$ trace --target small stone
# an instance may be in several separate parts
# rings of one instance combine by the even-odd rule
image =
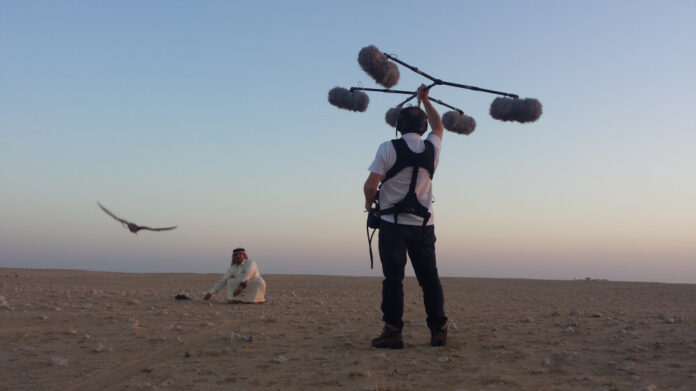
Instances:
[[[438,360],[440,362],[448,362],[451,360],[445,355],[438,357],[437,361]]]
[[[596,318],[601,318],[602,316],[603,315],[599,312],[595,312],[591,314],[591,317]]]
[[[167,315],[168,313],[168,311],[164,309],[161,310],[157,313],[160,315]]]
[[[68,361],[67,359],[62,357],[55,356],[50,359],[50,365],[53,366],[68,366]]]
[[[666,375],[671,373],[672,372],[671,369],[667,368],[663,368],[658,371],[659,376],[660,375]]]
[[[104,349],[104,345],[101,343],[96,343],[93,348],[93,352],[102,352]]]
[[[580,311],[576,308],[572,308],[569,313],[569,315],[577,316],[580,315]]]
[[[254,338],[252,334],[247,334],[249,335],[245,335],[241,338],[245,341],[248,342],[252,342]]]
[[[529,323],[533,322],[533,318],[531,317],[526,317],[521,321],[524,323]]]
[[[140,305],[143,303],[140,300],[136,299],[131,299],[126,302],[130,305]]]
[[[241,339],[241,335],[235,332],[231,331],[225,335],[225,338],[231,341],[238,340],[236,339]]]
[[[278,355],[277,355],[272,358],[272,362],[277,363],[282,363],[287,361],[287,359],[284,355],[280,354]]]
[[[139,327],[139,321],[136,319],[130,318],[132,319],[129,319],[127,324],[127,328],[132,329],[140,328]]]
[[[616,366],[616,369],[619,370],[626,371],[630,371],[634,370],[635,366],[633,362],[631,361],[623,361],[622,363]]]
[[[3,309],[9,310],[11,309],[8,302],[7,301],[4,296],[0,295],[0,308]]]
[[[77,334],[77,330],[73,328],[71,328],[67,330],[67,334],[70,335],[75,335]]]
[[[386,358],[386,353],[382,352],[379,352],[374,355],[375,358]]]

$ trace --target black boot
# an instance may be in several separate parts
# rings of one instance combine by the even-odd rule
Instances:
[[[372,340],[372,346],[378,348],[403,349],[403,343],[401,331],[396,327],[385,323],[385,325],[382,334],[378,337]]]
[[[441,329],[437,330],[431,330],[431,340],[430,342],[431,346],[445,346],[447,343],[447,337],[448,327],[446,323]]]

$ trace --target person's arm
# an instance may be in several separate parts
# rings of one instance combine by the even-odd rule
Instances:
[[[418,90],[418,97],[422,102],[424,106],[425,111],[427,115],[429,124],[431,129],[431,133],[437,135],[442,141],[443,131],[443,127],[441,118],[439,114],[432,104],[429,100],[429,91],[423,83]]]
[[[231,276],[232,270],[230,267],[228,270],[222,277],[207,293],[204,298],[204,300],[208,300],[212,294],[216,293],[226,282]]]
[[[366,181],[364,185],[365,205],[365,210],[370,211],[373,201],[377,194],[377,190],[380,182],[382,178],[382,175],[372,172],[371,172]]]
[[[257,266],[253,260],[248,259],[244,261],[244,266],[240,274],[240,275],[236,277],[242,280],[234,291],[232,296],[238,296],[247,286],[249,279],[256,277],[259,274]]]

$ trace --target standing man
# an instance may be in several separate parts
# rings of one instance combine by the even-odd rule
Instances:
[[[226,295],[228,302],[235,303],[261,303],[265,301],[265,294],[266,284],[260,274],[257,266],[255,262],[248,258],[244,248],[237,248],[233,250],[231,265],[228,270],[222,277],[204,296],[204,300],[209,300],[213,294],[217,292],[225,284],[227,288]]]
[[[380,336],[372,340],[372,346],[379,348],[403,349],[402,331],[403,325],[403,282],[407,252],[422,290],[428,326],[431,332],[430,345],[435,346],[445,346],[447,341],[447,318],[444,312],[444,297],[436,265],[432,201],[432,177],[438,164],[443,128],[441,118],[429,100],[427,86],[421,85],[418,90],[418,99],[423,103],[425,113],[418,107],[408,107],[401,110],[396,126],[402,137],[380,145],[375,158],[369,169],[370,173],[364,185],[365,209],[369,211],[373,201],[378,194],[381,219],[379,238],[379,252],[384,276],[381,309],[383,313],[384,329]],[[425,140],[420,137],[426,132],[428,122],[432,129]]]

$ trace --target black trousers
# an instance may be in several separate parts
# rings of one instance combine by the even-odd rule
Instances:
[[[396,224],[382,221],[379,232],[379,251],[384,277],[382,291],[382,303],[383,321],[401,330],[403,326],[403,312],[404,308],[403,285],[407,252],[410,259],[419,284],[422,289],[428,327],[432,330],[439,330],[448,322],[444,312],[444,297],[436,265],[434,226],[416,226]]]

